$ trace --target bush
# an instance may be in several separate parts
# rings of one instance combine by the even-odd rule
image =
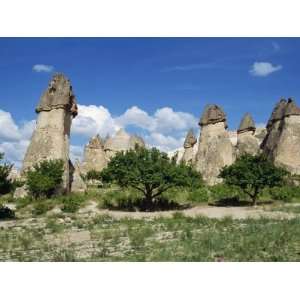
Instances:
[[[57,191],[60,186],[62,182],[62,176],[64,171],[63,164],[63,160],[46,160],[34,165],[33,170],[29,170],[26,174],[26,183],[29,191],[31,195],[35,198],[50,198]]]
[[[10,219],[14,219],[15,217],[15,212],[11,209],[2,205],[0,205],[0,220]]]
[[[211,196],[212,200],[219,201],[219,200],[230,199],[237,197],[237,198],[241,198],[242,194],[242,192],[238,187],[226,185],[227,184],[219,184],[209,187],[209,189]]]
[[[40,215],[44,214],[50,210],[53,209],[54,205],[55,204],[48,201],[43,201],[39,200],[35,203],[34,204],[32,214],[38,216],[36,215]]]
[[[10,180],[8,178],[13,165],[7,163],[3,163],[2,161],[4,157],[4,153],[0,153],[0,195],[2,195],[10,192],[12,188],[12,184]]]
[[[63,204],[62,209],[63,212],[72,213],[73,213],[77,212],[82,204],[83,203],[84,203],[86,199],[84,196],[85,195],[77,195],[73,194],[73,195],[66,196],[61,199]]]
[[[207,202],[209,201],[209,197],[208,190],[205,188],[197,188],[199,189],[192,190],[188,195],[188,201],[199,203]]]
[[[275,200],[279,200],[287,202],[293,201],[293,199],[299,199],[300,197],[300,188],[296,186],[284,186],[280,187],[274,187],[270,189],[269,190],[270,196]]]

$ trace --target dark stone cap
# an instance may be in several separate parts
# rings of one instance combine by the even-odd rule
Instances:
[[[200,126],[204,126],[210,124],[215,124],[221,122],[225,122],[225,128],[227,128],[226,120],[226,116],[223,110],[217,105],[213,105],[215,104],[211,105],[207,105],[205,108],[204,112],[201,117],[199,123]]]
[[[70,111],[74,118],[77,115],[78,111],[77,105],[74,93],[73,93],[71,84],[69,79],[65,75],[58,73],[53,76],[49,84],[47,90],[43,94],[37,107],[36,108],[36,112],[38,113],[42,111],[50,111],[54,109],[62,108]]]
[[[255,131],[256,127],[252,117],[249,113],[246,113],[243,117],[241,121],[237,132],[240,133],[250,131]]]
[[[286,106],[284,114],[284,118],[285,117],[292,115],[300,115],[300,108],[296,105],[295,101],[291,98],[289,98],[287,103]]]
[[[283,97],[275,106],[273,110],[270,118],[267,124],[267,128],[268,128],[275,122],[279,120],[283,119],[285,113],[285,109],[287,104],[287,99],[286,101]]]

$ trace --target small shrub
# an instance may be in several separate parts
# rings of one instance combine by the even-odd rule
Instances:
[[[230,186],[229,186],[225,184],[219,184],[209,187],[210,192],[212,200],[217,200],[228,199],[232,198],[237,197],[239,198],[241,195],[241,191],[238,187]]]
[[[274,187],[270,189],[269,188],[270,197],[275,200],[279,200],[287,202],[290,202],[294,200],[295,199],[300,199],[300,187],[296,186],[284,186],[280,187]]]
[[[200,188],[190,191],[190,192],[188,196],[188,201],[195,202],[208,202],[209,198],[208,190],[205,188]]]
[[[70,213],[74,213],[78,211],[83,202],[85,202],[86,198],[82,195],[70,195],[68,196],[62,197],[62,204],[63,202],[62,211],[65,212]]]
[[[1,205],[0,206],[0,220],[10,219],[14,219],[15,217],[15,212],[11,209],[5,206]]]
[[[55,191],[59,188],[62,182],[62,176],[64,171],[63,166],[63,160],[46,160],[34,165],[33,170],[29,170],[26,175],[26,183],[28,187],[30,194],[35,198],[49,198],[54,195]]]
[[[49,201],[46,201],[40,200],[35,203],[34,204],[32,213],[36,216],[44,214],[50,210],[54,207],[54,204]]]

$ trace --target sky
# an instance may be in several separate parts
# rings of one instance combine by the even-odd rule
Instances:
[[[221,106],[226,113],[230,130],[236,130],[244,113],[250,112],[258,126],[263,126],[267,121],[276,102],[282,97],[292,97],[297,101],[300,97],[300,38],[294,38],[0,38],[0,152],[5,152],[6,158],[19,168],[35,125],[36,115],[34,109],[54,72],[63,72],[70,80],[79,105],[79,116],[73,120],[71,132],[71,158],[81,158],[83,147],[91,137],[98,133],[103,136],[114,134],[122,126],[129,132],[141,135],[149,146],[155,146],[164,151],[172,151],[182,146],[186,132],[191,128],[199,135],[198,121],[206,104],[216,104]]]

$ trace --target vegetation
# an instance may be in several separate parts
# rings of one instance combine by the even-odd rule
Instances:
[[[10,192],[12,188],[12,183],[9,179],[8,177],[13,166],[14,165],[4,162],[3,163],[4,155],[3,153],[0,153],[0,195],[2,195]]]
[[[63,166],[63,160],[45,160],[34,165],[33,169],[28,171],[26,174],[26,183],[29,191],[32,197],[36,199],[39,198],[51,198],[60,186],[63,180],[62,177],[64,171]]]
[[[246,194],[252,199],[252,204],[255,205],[260,192],[266,187],[270,187],[270,188],[282,185],[284,181],[284,177],[288,174],[284,169],[274,166],[267,158],[262,155],[251,156],[246,154],[237,159],[234,164],[229,166],[225,166],[220,173],[220,177],[223,178],[225,183],[230,186],[235,186],[240,188]]]
[[[145,208],[151,208],[155,199],[171,188],[176,187],[197,187],[201,185],[202,180],[201,175],[190,167],[183,164],[177,165],[174,161],[169,159],[167,155],[154,148],[150,149],[136,147],[135,150],[131,150],[126,152],[119,152],[111,160],[106,168],[101,173],[101,179],[105,182],[115,183],[124,188],[130,187],[135,189],[143,194],[144,198],[143,200]]]
[[[214,261],[300,261],[300,217],[291,220],[261,219],[234,220],[230,218],[226,218],[219,220],[202,217],[188,218],[177,212],[173,217],[139,220],[122,218],[118,220],[104,215],[93,217],[79,216],[69,219],[60,215],[44,218],[39,218],[39,223],[33,221],[24,223],[20,220],[17,227],[3,228],[0,232],[0,261]]]

